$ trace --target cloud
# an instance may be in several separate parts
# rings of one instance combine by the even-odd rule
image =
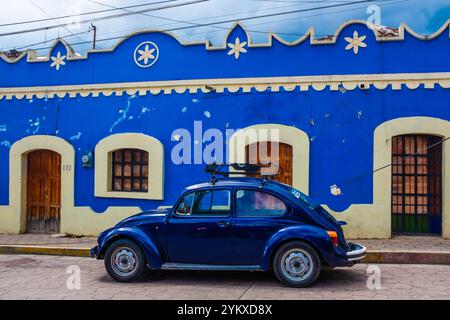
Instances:
[[[251,32],[253,40],[257,42],[266,42],[268,31],[274,31],[287,40],[294,40],[306,32],[310,26],[314,27],[318,35],[333,34],[341,24],[351,19],[367,19],[366,6],[365,4],[281,15],[275,15],[278,13],[340,3],[336,1],[316,1],[296,3],[289,1],[221,0],[210,0],[211,1],[196,4],[96,22],[98,39],[121,37],[135,30],[151,28],[170,30],[174,28],[189,26],[191,28],[174,31],[184,41],[210,40],[215,44],[221,44],[226,33],[232,22],[228,22],[212,26],[195,27],[186,22],[201,24],[220,21],[243,19],[260,15],[275,14],[269,17],[242,21]],[[390,1],[379,1],[382,15],[382,24],[397,27],[403,22],[408,23],[414,30],[423,34],[430,34],[440,28],[450,16],[450,6],[447,0],[424,1],[420,0],[394,0]],[[97,4],[89,0],[71,0],[68,6],[68,1],[50,0],[33,0],[35,4],[44,9],[48,16],[28,0],[18,0],[3,3],[0,15],[0,24],[37,19],[67,15],[76,12],[88,12],[107,9],[111,6],[121,7],[140,4],[132,0],[120,1],[94,0],[105,5]],[[88,42],[74,46],[78,53],[91,48],[92,33],[88,33],[89,24],[84,24],[78,27],[74,26],[64,28],[0,37],[0,49],[4,50],[19,47],[41,48],[38,54],[46,54],[53,38],[60,36],[66,38],[69,43]],[[52,21],[22,25],[0,27],[0,33],[2,33],[67,22],[67,18],[56,21]],[[118,10],[87,16],[81,16],[82,20],[125,12]],[[112,46],[117,40],[98,42],[98,48],[106,48]],[[153,7],[161,7],[170,3],[156,4]],[[146,7],[140,7],[129,10],[141,10]],[[86,33],[73,36],[70,32],[77,34],[82,32]],[[174,3],[186,2],[189,0],[180,0]]]

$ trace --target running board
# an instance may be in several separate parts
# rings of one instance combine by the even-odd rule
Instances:
[[[239,265],[235,266],[231,265],[218,265],[196,264],[174,263],[166,263],[161,266],[161,269],[168,270],[203,270],[226,271],[263,271],[259,265]]]

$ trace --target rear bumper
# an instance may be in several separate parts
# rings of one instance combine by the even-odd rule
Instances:
[[[366,249],[363,245],[355,243],[350,243],[352,242],[349,243],[350,249],[351,250],[346,253],[347,259],[350,262],[355,263],[359,262],[366,257]]]

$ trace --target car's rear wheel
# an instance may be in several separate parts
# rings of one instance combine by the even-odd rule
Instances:
[[[105,263],[105,267],[109,275],[115,280],[121,282],[133,282],[141,279],[147,270],[145,257],[141,248],[133,241],[126,239],[122,239],[114,242],[109,246],[105,254],[104,263]]]
[[[280,247],[276,253],[273,262],[273,267],[275,274],[280,281],[282,283],[288,286],[300,288],[307,287],[316,281],[321,271],[321,262],[316,250],[306,243],[299,241],[294,241],[285,244]]]

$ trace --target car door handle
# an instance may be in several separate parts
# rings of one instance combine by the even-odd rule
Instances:
[[[221,221],[217,223],[218,226],[224,228],[224,227],[228,227],[230,224],[230,222],[226,221]]]

